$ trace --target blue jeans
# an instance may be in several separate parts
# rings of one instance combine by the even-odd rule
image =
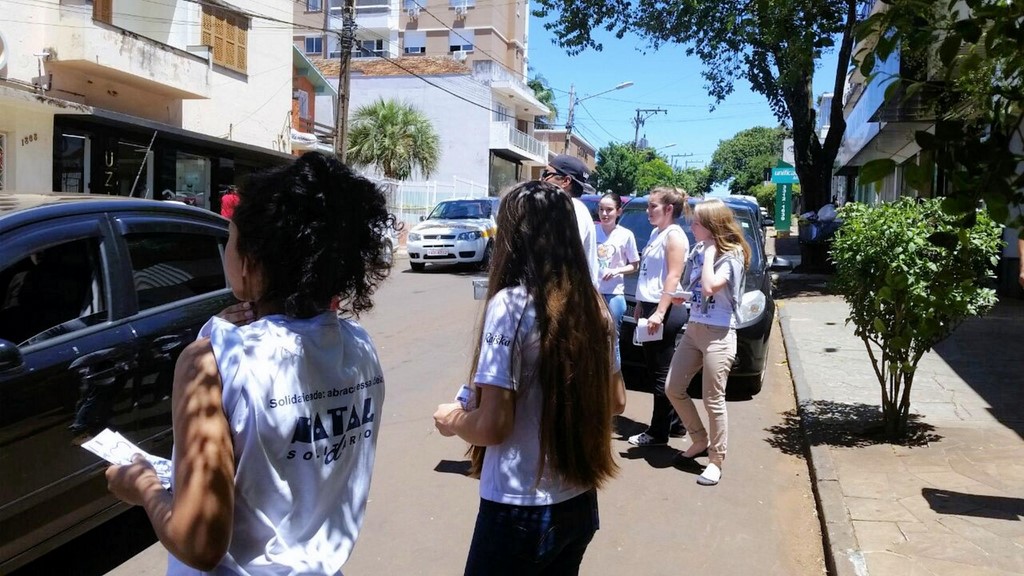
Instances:
[[[621,367],[620,344],[621,325],[623,316],[626,309],[626,302],[623,294],[616,295],[608,294],[602,294],[605,300],[615,326],[615,339],[614,343],[615,365]]]
[[[567,501],[548,506],[520,506],[497,503],[482,498],[464,576],[530,576],[535,575],[568,576],[577,575],[584,554],[598,527],[597,490],[593,489]]]

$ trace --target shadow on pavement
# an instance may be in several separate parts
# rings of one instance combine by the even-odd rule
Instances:
[[[1024,513],[1024,499],[1007,497],[969,494],[947,490],[926,487],[922,489],[922,495],[935,513],[988,518],[1001,520],[1020,521]]]
[[[1024,355],[1012,351],[1020,349],[1020,343],[1024,341],[1024,300],[1004,297],[983,317],[970,318],[957,327],[950,337],[935,346],[934,350],[950,368],[988,404],[988,410],[994,418],[1024,438],[1024,398],[1019,387],[1024,371]]]
[[[920,415],[910,414],[907,437],[898,442],[890,442],[885,436],[879,407],[874,405],[841,403],[829,401],[815,401],[810,403],[808,412],[814,429],[808,431],[807,438],[814,445],[855,448],[881,444],[891,444],[910,447],[923,446],[941,440],[942,436],[935,433],[935,427],[922,421]],[[769,435],[765,442],[787,455],[804,456],[804,437],[801,431],[801,419],[797,410],[790,410],[782,413],[783,423],[764,429]]]

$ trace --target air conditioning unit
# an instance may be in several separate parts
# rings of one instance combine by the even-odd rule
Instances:
[[[465,3],[459,3],[455,8],[455,13],[457,17],[465,17],[468,12],[468,5]]]
[[[468,52],[463,50],[459,50],[452,53],[452,57],[457,61],[462,62],[466,61],[468,56]]]
[[[407,10],[409,18],[414,20],[417,19],[420,14],[421,7],[418,5],[411,5]]]

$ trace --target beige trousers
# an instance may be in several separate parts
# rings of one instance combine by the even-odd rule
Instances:
[[[721,467],[727,448],[727,417],[725,395],[727,381],[736,353],[736,334],[734,329],[691,322],[687,326],[683,337],[673,356],[666,382],[666,395],[680,417],[694,445],[708,444],[709,461]],[[702,369],[702,391],[703,403],[709,415],[710,438],[691,397],[687,393],[687,388],[694,375]]]

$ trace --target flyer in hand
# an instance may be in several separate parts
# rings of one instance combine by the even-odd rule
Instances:
[[[132,464],[132,459],[136,454],[141,455],[153,466],[162,485],[166,489],[170,489],[172,473],[172,464],[170,460],[149,454],[118,433],[109,429],[105,429],[88,441],[82,444],[82,447],[113,464],[120,465]]]

